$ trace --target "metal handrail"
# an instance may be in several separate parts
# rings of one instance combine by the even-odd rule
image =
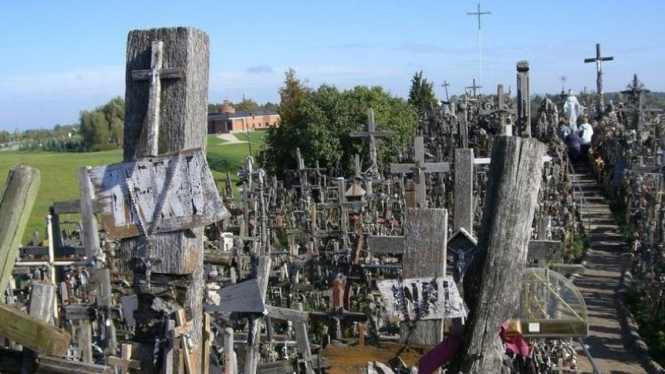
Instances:
[[[586,211],[587,215],[587,236],[590,236],[591,232],[591,217],[588,206],[586,198],[582,190],[578,180],[573,166],[566,151],[565,156],[570,174],[572,175],[573,185],[574,185],[573,192],[573,200],[576,208],[577,203],[575,201],[575,189],[577,188],[581,197],[581,204]]]
[[[584,353],[591,365],[593,370],[593,374],[602,374],[595,361],[591,355],[589,351],[582,338],[578,338],[578,342],[580,343]]]

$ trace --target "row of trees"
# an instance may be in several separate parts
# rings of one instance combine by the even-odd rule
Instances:
[[[363,131],[368,123],[367,108],[374,108],[376,124],[383,130],[394,130],[396,133],[394,137],[381,141],[377,149],[378,157],[385,163],[396,161],[411,140],[417,129],[417,108],[401,98],[392,96],[381,87],[358,86],[348,90],[340,90],[333,86],[323,84],[316,89],[309,87],[306,81],[299,79],[291,68],[286,73],[284,86],[279,91],[281,100],[278,111],[281,121],[281,126],[269,129],[266,138],[266,144],[261,153],[261,160],[267,169],[281,175],[285,169],[292,169],[296,167],[295,154],[296,148],[300,148],[303,157],[308,165],[313,165],[317,160],[322,168],[335,168],[349,175],[354,168],[354,154],[368,155],[367,146],[361,138],[352,138],[348,135],[354,131]],[[431,87],[427,82],[421,80],[420,89]],[[419,103],[432,104],[419,99]]]
[[[83,110],[80,116],[80,127],[79,132],[81,136],[84,147],[89,151],[96,151],[113,149],[122,147],[123,141],[125,106],[124,99],[117,97],[111,100],[107,103],[91,111]]]

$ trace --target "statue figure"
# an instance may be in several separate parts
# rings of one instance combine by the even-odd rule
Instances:
[[[564,104],[564,114],[570,125],[573,130],[576,130],[577,123],[577,118],[581,113],[582,108],[574,94],[572,89],[568,91],[568,96]]]

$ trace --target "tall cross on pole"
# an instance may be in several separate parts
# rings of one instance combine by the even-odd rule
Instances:
[[[596,45],[596,57],[592,58],[588,58],[583,61],[586,63],[590,63],[595,62],[597,67],[597,112],[599,116],[604,107],[603,92],[602,69],[602,61],[612,61],[614,57],[601,57],[601,48],[599,42]]]
[[[444,80],[444,84],[443,82],[442,87],[444,87],[446,96],[446,100],[447,102],[451,101],[449,99],[448,88],[450,85],[451,84]]]
[[[482,66],[481,49],[481,17],[484,15],[488,15],[492,13],[487,11],[482,13],[480,3],[478,3],[477,12],[468,12],[466,15],[477,16],[478,22],[478,62],[479,86],[482,82],[482,71],[481,64]]]

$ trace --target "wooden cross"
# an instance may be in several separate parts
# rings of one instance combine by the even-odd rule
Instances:
[[[444,80],[444,84],[443,82],[442,87],[444,87],[445,92],[446,96],[446,101],[449,102],[450,100],[449,101],[448,87],[451,85],[448,82]]]
[[[425,162],[425,158],[424,141],[422,136],[416,136],[414,140],[415,164],[391,164],[390,172],[394,174],[400,174],[415,173],[416,196],[416,204],[419,204],[423,208],[427,207],[425,173],[446,173],[450,171],[450,163],[431,163]]]
[[[474,77],[473,82],[473,84],[474,85],[465,87],[468,90],[472,90],[473,92],[473,96],[476,97],[477,97],[477,90],[481,88],[482,88],[482,86],[476,85],[476,81]]]
[[[183,350],[184,354],[185,373],[190,374],[194,374],[191,352],[190,344],[188,341],[191,328],[190,323],[186,319],[184,309],[179,309],[176,313],[176,321],[177,327],[173,331],[173,339],[181,338],[181,349]]]
[[[517,111],[515,109],[507,108],[507,104],[505,100],[503,85],[499,84],[497,87],[497,105],[496,109],[488,110],[481,110],[481,114],[486,115],[497,114],[500,122],[501,134],[512,136],[512,129],[508,129],[506,125],[506,115],[511,114],[517,115]]]
[[[246,160],[246,165],[245,169],[237,172],[237,176],[241,178],[241,180],[247,182],[247,187],[251,192],[253,189],[253,179],[256,177],[261,177],[261,174],[265,174],[261,169],[254,171],[253,166],[254,160],[252,156],[247,156],[245,160]]]
[[[121,356],[120,358],[112,356],[107,357],[107,361],[108,365],[115,367],[120,369],[121,374],[126,374],[130,372],[130,370],[140,370],[140,365],[141,361],[131,359],[132,353],[132,344],[122,344],[121,351]]]
[[[378,131],[375,126],[374,119],[374,113],[372,108],[368,108],[368,122],[366,131],[358,132],[351,132],[350,137],[360,138],[364,138],[368,142],[369,148],[370,159],[372,164],[370,167],[369,172],[374,175],[378,174],[377,158],[376,149],[376,138],[383,138],[392,137],[395,132],[393,131]]]
[[[151,66],[149,70],[136,70],[131,72],[132,79],[139,81],[149,81],[150,86],[149,93],[148,109],[146,119],[146,140],[148,155],[155,156],[159,154],[158,149],[158,144],[160,117],[161,83],[161,79],[181,79],[185,77],[184,68],[163,68],[163,50],[164,46],[162,41],[153,41],[151,47]]]
[[[601,48],[599,42],[596,45],[596,57],[591,58],[587,58],[583,61],[586,63],[591,63],[595,62],[597,69],[597,113],[601,114],[604,106],[603,99],[603,92],[602,69],[602,61],[612,61],[614,57],[601,57]]]

